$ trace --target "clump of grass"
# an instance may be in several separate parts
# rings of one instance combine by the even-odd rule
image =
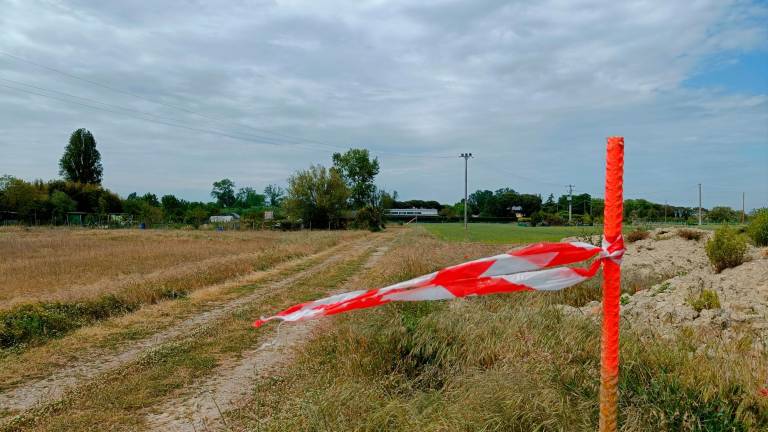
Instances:
[[[625,240],[629,243],[632,243],[649,238],[650,233],[647,229],[641,228],[637,228],[630,232],[625,236]]]
[[[756,246],[768,246],[768,207],[757,211],[751,219],[747,229],[747,233]]]
[[[713,238],[708,241],[706,245],[706,252],[708,257],[716,272],[718,273],[727,268],[735,267],[743,263],[747,247],[745,239],[740,235],[729,228],[728,226],[724,226],[716,231]]]
[[[718,295],[715,291],[706,289],[702,289],[697,297],[689,299],[689,303],[693,309],[699,312],[705,309],[717,309],[721,307]]]
[[[59,337],[73,330],[88,324],[137,309],[139,305],[135,303],[131,303],[112,295],[107,295],[97,299],[74,303],[51,302],[20,305],[12,309],[0,312],[0,348],[10,348],[25,344],[37,343],[52,338]]]
[[[684,228],[677,231],[677,235],[682,238],[688,240],[692,240],[697,241],[701,239],[703,235],[702,231]]]

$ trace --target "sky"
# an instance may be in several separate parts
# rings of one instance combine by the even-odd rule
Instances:
[[[94,134],[104,163],[104,186],[124,196],[131,192],[172,193],[189,200],[210,200],[211,183],[224,177],[259,190],[273,182],[284,186],[289,175],[312,164],[331,165],[331,153],[354,147],[370,148],[383,167],[376,183],[404,199],[433,199],[452,204],[463,197],[463,152],[474,153],[469,163],[469,190],[511,187],[519,192],[561,195],[574,183],[576,192],[603,196],[605,137],[621,134],[626,139],[625,197],[696,206],[701,182],[704,206],[727,205],[739,209],[745,192],[747,209],[768,206],[768,3],[724,0],[670,1],[559,0],[529,1],[444,1],[196,0],[70,1],[0,0],[0,173],[28,179],[58,177],[58,161],[72,131],[83,126]]]

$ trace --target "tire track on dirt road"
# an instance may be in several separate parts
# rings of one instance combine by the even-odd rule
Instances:
[[[178,431],[195,431],[227,428],[221,414],[234,408],[239,404],[248,400],[254,383],[259,379],[265,378],[292,360],[297,347],[309,339],[320,324],[321,320],[311,320],[286,325],[280,328],[274,341],[242,353],[240,360],[218,367],[214,374],[201,383],[195,385],[194,393],[166,401],[157,413],[150,414],[145,417],[147,430]],[[388,251],[390,242],[376,248],[358,273],[328,295],[353,289],[359,289],[360,280],[365,271],[374,267],[378,260]]]
[[[231,313],[248,304],[257,301],[268,294],[291,285],[301,279],[309,277],[346,258],[370,247],[370,239],[365,238],[346,244],[341,244],[299,261],[279,266],[267,273],[280,273],[302,264],[320,258],[320,262],[314,263],[308,268],[273,282],[268,282],[251,293],[223,303],[190,317],[179,323],[146,338],[130,344],[119,353],[90,353],[74,363],[56,371],[45,378],[22,384],[12,389],[0,394],[0,415],[6,415],[0,421],[0,426],[11,420],[14,416],[34,408],[60,400],[68,391],[105,373],[116,369],[138,359],[140,355],[180,337],[187,337],[196,330]],[[238,278],[237,282],[240,286],[249,282],[243,278]]]

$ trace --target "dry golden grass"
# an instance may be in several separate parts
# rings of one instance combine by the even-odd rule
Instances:
[[[145,303],[155,301],[159,291],[168,290],[188,291],[254,270],[262,269],[287,258],[306,255],[337,244],[340,240],[359,236],[359,233],[339,232],[298,232],[294,233],[130,230],[104,231],[94,230],[44,229],[5,229],[0,229],[0,278],[0,309],[16,304],[34,301],[68,301],[92,298],[109,293],[119,293],[130,301]]]
[[[599,324],[589,320],[562,316],[541,293],[520,293],[443,302],[395,304],[336,317],[331,329],[308,343],[292,365],[279,371],[279,375],[257,385],[250,403],[225,415],[231,430],[280,431],[284,430],[499,431],[559,430],[588,431],[597,430],[600,336]],[[674,341],[648,340],[627,328],[622,334],[620,420],[623,431],[669,430],[765,430],[768,425],[768,401],[758,393],[768,376],[768,358],[745,355],[736,348],[711,341],[716,348],[707,354],[697,353],[687,334]],[[370,283],[380,285],[424,273],[480,252],[468,246],[440,244],[425,238],[411,238],[398,250],[392,251]]]

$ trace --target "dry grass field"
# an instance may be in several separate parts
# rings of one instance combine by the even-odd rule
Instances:
[[[89,230],[1,228],[0,233],[0,286],[0,310],[16,304],[37,301],[69,301],[86,299],[109,293],[120,293],[142,302],[151,302],[161,289],[177,289],[187,291],[251,271],[265,268],[280,260],[310,254],[335,245],[341,240],[355,237],[356,233],[342,232],[314,232],[308,233],[186,231],[132,230]]]
[[[248,242],[257,256],[284,248],[300,255],[269,264],[246,281],[236,279],[230,284],[203,284],[183,298],[146,305],[128,313],[90,323],[57,337],[2,354],[0,373],[0,431],[55,431],[244,430],[275,431],[293,430],[500,431],[597,430],[600,322],[564,311],[563,302],[580,306],[600,296],[598,281],[571,288],[568,293],[520,293],[450,301],[389,305],[319,320],[252,329],[252,320],[294,304],[338,292],[380,286],[421,275],[451,264],[502,252],[506,247],[496,244],[446,242],[416,228],[391,228],[382,233],[234,233],[180,232],[115,232],[138,252],[146,241],[162,242],[178,258],[156,258],[168,268],[178,268],[190,255],[203,270],[228,257],[251,253]],[[760,393],[768,383],[768,356],[750,351],[741,343],[726,343],[712,335],[681,331],[672,338],[657,338],[625,321],[622,335],[620,393],[620,430],[750,431],[768,429],[768,398]],[[657,281],[631,274],[644,268],[640,254],[627,258],[626,268],[633,290],[646,291]],[[105,246],[111,232],[51,232],[51,236],[72,236],[85,244]],[[198,245],[219,242],[206,253],[184,250],[183,244]],[[134,257],[135,265],[161,274],[164,270]],[[29,243],[46,244],[45,233],[31,232]],[[111,281],[121,280],[120,263],[112,260]],[[99,272],[90,272],[90,285],[100,280]]]

